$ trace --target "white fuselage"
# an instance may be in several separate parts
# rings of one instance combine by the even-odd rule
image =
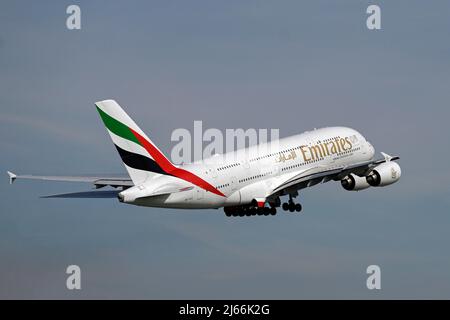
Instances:
[[[244,205],[256,198],[264,198],[280,183],[308,169],[317,168],[331,169],[365,161],[372,159],[375,152],[371,144],[358,132],[350,128],[342,127],[326,127],[285,138],[265,144],[261,144],[222,155],[217,155],[205,160],[181,166],[181,168],[188,170],[206,181],[226,196],[221,196],[208,191],[174,177],[161,175],[147,181],[143,185],[130,188],[131,193],[137,188],[149,193],[163,186],[174,184],[186,187],[186,191],[137,199],[133,204],[154,207],[191,208],[217,208],[225,206]]]

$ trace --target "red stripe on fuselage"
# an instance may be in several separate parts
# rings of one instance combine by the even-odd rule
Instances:
[[[130,128],[131,132],[133,133],[140,143],[157,163],[161,168],[165,172],[176,177],[194,184],[205,190],[209,191],[220,196],[225,197],[223,193],[215,188],[210,184],[206,181],[192,173],[188,171],[174,166],[157,148],[146,139],[134,130]]]

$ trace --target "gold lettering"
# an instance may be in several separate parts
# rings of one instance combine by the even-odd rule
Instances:
[[[335,143],[332,141],[330,142],[331,146],[331,154],[336,154],[337,152]]]
[[[340,153],[342,151],[339,143],[339,138],[336,138],[335,140],[335,144],[337,148],[338,153]]]
[[[303,158],[305,162],[309,161],[312,159],[308,159],[306,153],[307,149],[306,149],[307,147],[303,145],[300,148]],[[305,148],[306,150],[303,149]]]
[[[310,152],[313,156],[313,160],[314,159],[322,158],[323,157],[321,149],[318,145],[313,145],[315,146],[309,147]]]
[[[328,156],[329,155],[329,151],[326,143],[321,143],[320,145],[322,149],[324,156]]]
[[[350,147],[346,150],[348,150],[352,149],[352,144],[348,136],[347,138],[346,136],[345,140],[349,146]]]
[[[346,151],[345,144],[346,146],[346,142],[345,139],[341,138],[339,142],[341,147],[343,151]]]

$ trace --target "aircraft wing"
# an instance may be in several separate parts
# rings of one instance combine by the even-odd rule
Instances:
[[[282,182],[272,190],[269,196],[280,195],[286,194],[292,191],[309,187],[320,183],[324,183],[333,180],[340,180],[350,173],[353,173],[359,175],[363,175],[379,164],[388,161],[399,160],[398,156],[393,157],[383,153],[384,159],[371,160],[350,165],[337,167],[328,167],[320,166],[305,170],[294,176]]]
[[[9,171],[7,172],[9,177],[11,185],[15,180],[20,179],[42,180],[49,181],[77,182],[84,182],[91,183],[98,189],[106,186],[119,187],[130,187],[134,185],[131,179],[127,176],[121,176],[117,175],[105,176],[101,175],[97,176],[48,176],[26,175],[18,175]]]
[[[92,191],[87,191],[57,194],[43,196],[40,198],[117,198],[120,192],[124,189],[134,186],[132,180],[127,176],[114,175],[108,176],[99,175],[85,176],[48,176],[26,175],[18,175],[9,171],[6,173],[8,173],[10,180],[10,184],[14,183],[17,179],[39,180],[50,181],[75,182],[81,182],[92,183],[95,187],[97,189],[107,186],[111,186],[115,188],[121,187],[123,189],[116,190]],[[187,191],[194,188],[188,184],[182,183],[175,184],[173,183],[163,185],[153,191],[149,196],[158,196]]]
[[[73,199],[82,198],[89,198],[93,199],[106,198],[117,198],[122,190],[104,190],[102,191],[87,191],[66,193],[60,194],[56,194],[43,196],[40,198],[62,198],[66,199],[69,198]],[[146,197],[152,197],[166,195],[186,191],[193,189],[193,187],[184,187],[184,188],[172,186],[166,186],[168,187],[161,188],[157,190]]]

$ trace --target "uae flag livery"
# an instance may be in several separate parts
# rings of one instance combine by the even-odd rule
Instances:
[[[168,175],[182,179],[210,192],[224,197],[224,194],[215,188],[209,183],[198,176],[184,169],[174,166],[152,142],[145,134],[114,100],[106,100],[96,103],[96,107],[128,172],[135,185],[140,184],[157,174]]]

